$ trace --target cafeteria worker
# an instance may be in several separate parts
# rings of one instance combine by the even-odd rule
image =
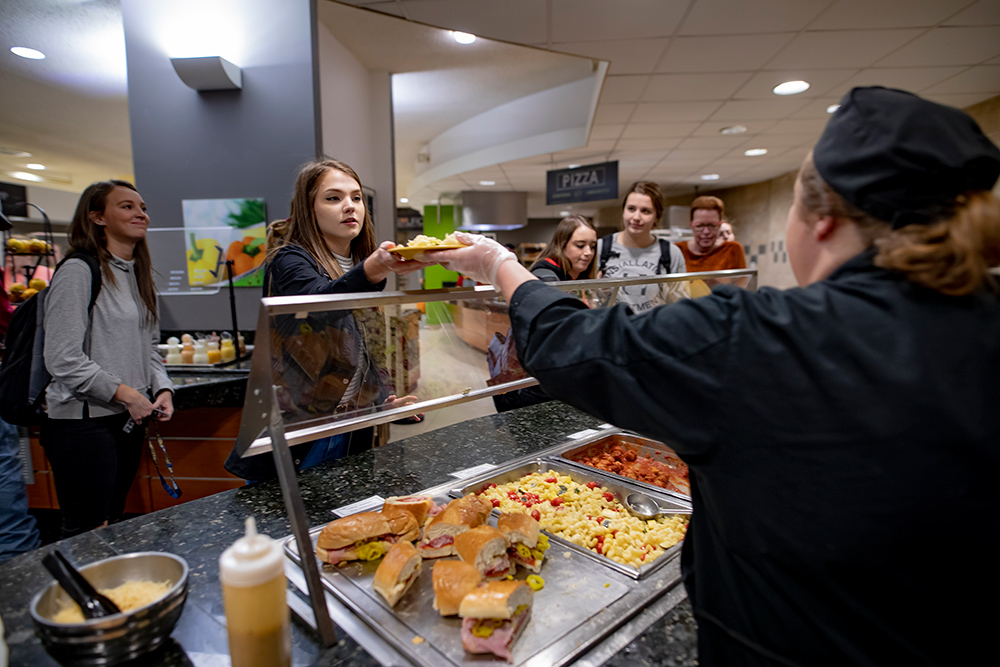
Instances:
[[[752,293],[724,285],[708,296],[632,315],[622,306],[597,311],[533,278],[506,249],[481,236],[465,236],[472,247],[435,254],[447,267],[499,287],[508,301],[520,360],[550,395],[624,428],[673,443],[690,468],[694,513],[682,554],[682,573],[698,624],[700,665],[979,665],[993,653],[1000,585],[1000,312],[996,277],[987,270],[1000,263],[1000,203],[990,191],[1000,174],[1000,153],[968,115],[901,91],[870,86],[847,93],[798,175],[786,229],[789,258],[800,288]]]

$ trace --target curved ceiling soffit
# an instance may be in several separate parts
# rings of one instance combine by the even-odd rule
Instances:
[[[411,195],[440,180],[476,169],[544,154],[586,146],[601,90],[609,65],[608,61],[594,60],[594,71],[591,76],[529,95],[506,103],[468,119],[443,132],[428,143],[429,162],[418,166],[418,171],[406,191]]]

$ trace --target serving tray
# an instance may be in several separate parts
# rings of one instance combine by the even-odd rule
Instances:
[[[646,492],[651,491],[669,496],[688,504],[691,500],[690,494],[663,488],[647,482],[637,480],[612,472],[602,470],[581,462],[579,459],[618,445],[636,451],[639,456],[648,456],[657,461],[664,462],[677,455],[673,449],[664,443],[637,435],[618,430],[614,430],[577,442],[566,443],[548,451],[547,455],[554,459],[571,466],[613,477],[641,487]]]

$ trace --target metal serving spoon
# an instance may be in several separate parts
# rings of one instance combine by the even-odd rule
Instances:
[[[661,508],[655,500],[645,494],[638,492],[632,492],[625,499],[625,505],[632,513],[641,518],[646,519],[652,519],[662,515],[691,514],[692,510],[688,508],[679,507]]]
[[[53,576],[66,592],[80,607],[85,618],[98,618],[115,614],[122,613],[116,604],[105,596],[99,593],[67,559],[56,549],[42,558],[42,564]]]

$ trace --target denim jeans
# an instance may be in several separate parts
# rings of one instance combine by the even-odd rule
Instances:
[[[347,434],[339,434],[314,441],[313,446],[303,460],[299,467],[300,471],[323,462],[340,459],[347,455],[348,438]]]
[[[19,441],[17,427],[0,420],[0,562],[39,547],[40,539],[35,520],[28,512],[28,500],[22,470],[22,463],[19,457]]]

